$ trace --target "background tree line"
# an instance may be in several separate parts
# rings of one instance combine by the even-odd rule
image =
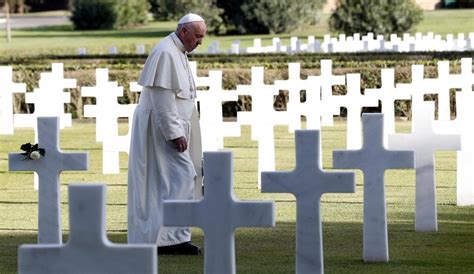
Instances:
[[[125,28],[146,23],[149,18],[148,14],[152,14],[155,20],[163,21],[176,20],[188,12],[198,13],[205,18],[210,33],[218,35],[233,34],[272,34],[287,33],[317,23],[320,18],[322,8],[326,0],[236,0],[232,1],[224,0],[85,0],[71,0],[72,19],[75,29],[92,29]],[[366,34],[368,32],[385,35],[392,33],[400,34],[409,30],[422,20],[422,11],[413,0],[340,0],[330,19],[329,23],[332,31],[336,33],[340,32],[349,35],[356,33]]]

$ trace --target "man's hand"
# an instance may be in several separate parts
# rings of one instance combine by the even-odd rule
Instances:
[[[177,138],[172,140],[175,145],[176,145],[176,148],[179,152],[183,152],[187,150],[187,141],[185,137],[183,136]]]

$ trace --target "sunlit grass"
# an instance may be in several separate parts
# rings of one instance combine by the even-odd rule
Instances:
[[[357,170],[356,194],[327,194],[323,196],[321,210],[323,223],[325,271],[331,273],[472,273],[474,269],[474,206],[460,207],[455,206],[456,196],[455,152],[441,152],[436,154],[439,231],[435,233],[418,233],[414,231],[414,212],[415,186],[413,170],[391,170],[386,172],[386,191],[390,255],[390,262],[385,264],[368,264],[362,262],[363,174]],[[250,127],[243,127],[241,137],[225,138],[225,148],[234,152],[234,190],[238,198],[244,200],[265,200],[276,201],[276,228],[241,228],[236,230],[236,256],[238,273],[294,273],[295,247],[295,198],[289,194],[277,194],[261,193],[257,188],[257,143],[250,140]],[[31,129],[16,129],[14,136],[0,136],[0,273],[16,273],[17,247],[23,243],[35,243],[37,235],[37,192],[33,190],[33,175],[28,172],[8,172],[7,167],[7,154],[18,150],[23,142],[32,142],[34,137]],[[90,165],[89,171],[64,172],[61,176],[62,216],[65,242],[69,231],[67,185],[74,182],[85,183],[103,183],[107,185],[107,225],[108,235],[113,242],[126,243],[127,154],[121,154],[121,174],[101,175],[102,156],[100,143],[95,142],[95,123],[74,120],[73,127],[61,130],[61,148],[66,151],[83,151],[89,153]],[[284,127],[275,127],[276,163],[277,170],[292,170],[295,164],[294,136]],[[203,273],[203,256],[159,256],[159,273]],[[332,150],[345,148],[345,123],[338,120],[333,127],[325,127],[322,132],[323,168],[330,169],[332,164]],[[203,231],[193,228],[193,241],[203,246]],[[398,122],[397,131],[406,131],[410,126],[408,122]],[[125,132],[127,125],[120,123],[121,132]]]

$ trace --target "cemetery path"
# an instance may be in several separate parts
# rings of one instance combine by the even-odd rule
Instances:
[[[70,23],[68,16],[64,15],[39,16],[30,16],[16,15],[12,15],[10,19],[10,25],[11,29],[15,29],[30,28],[44,26],[61,25],[65,25]],[[0,29],[6,29],[6,19],[4,14],[0,12]]]

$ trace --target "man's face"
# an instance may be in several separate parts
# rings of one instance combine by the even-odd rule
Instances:
[[[187,26],[182,29],[183,35],[183,45],[187,52],[190,52],[197,48],[201,43],[202,45],[202,41],[206,34],[207,29],[206,26],[204,22],[193,22]]]

